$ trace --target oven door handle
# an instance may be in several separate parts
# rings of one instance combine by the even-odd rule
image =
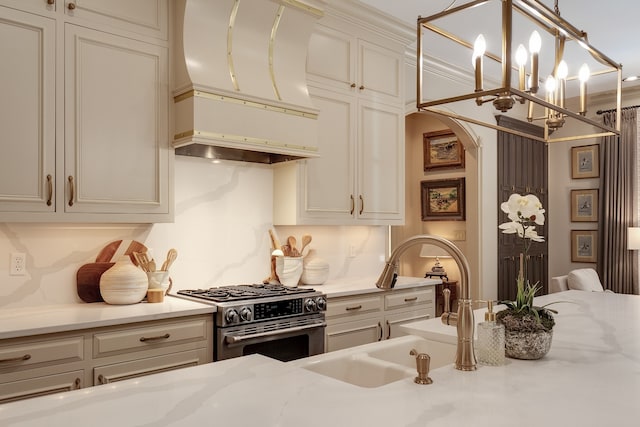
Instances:
[[[228,344],[233,344],[252,339],[291,333],[294,332],[322,327],[326,327],[326,322],[320,322],[316,323],[298,326],[282,329],[245,335],[225,335],[225,342]]]

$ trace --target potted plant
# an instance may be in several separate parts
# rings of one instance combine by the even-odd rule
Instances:
[[[515,301],[500,301],[500,303],[506,305],[506,309],[496,313],[496,321],[505,325],[505,353],[508,357],[520,359],[538,359],[544,357],[550,349],[552,338],[552,333],[555,322],[553,314],[557,312],[544,306],[534,306],[533,301],[536,292],[541,288],[538,283],[532,285],[526,277],[526,267],[525,258],[533,242],[544,242],[544,237],[538,235],[535,229],[536,225],[543,225],[545,220],[542,204],[535,195],[528,195],[512,194],[506,202],[502,203],[501,210],[507,214],[510,221],[498,226],[506,234],[515,234],[522,240],[523,250],[520,256],[519,273],[516,281],[517,287],[517,293]]]

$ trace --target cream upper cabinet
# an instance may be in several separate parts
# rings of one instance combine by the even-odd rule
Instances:
[[[0,122],[4,135],[0,143],[4,154],[0,162],[0,221],[159,222],[172,220],[171,153],[168,136],[168,43],[166,39],[167,1],[112,2],[47,0],[19,2],[0,0],[0,23],[0,55],[10,59],[0,65],[3,77],[0,87],[3,94],[0,104]],[[143,15],[151,12],[155,24],[144,24]],[[144,28],[162,28],[145,34]]]
[[[0,76],[0,120],[2,156],[0,156],[0,212],[53,212],[55,208],[53,197],[55,173],[55,20],[0,6]]]
[[[68,24],[65,29],[65,93],[65,212],[123,213],[163,213],[167,211],[168,161],[166,118],[168,105],[167,91],[168,55],[166,48]]]
[[[274,168],[274,223],[278,225],[311,224],[344,225],[374,225],[385,224],[398,225],[404,223],[404,159],[403,46],[366,30],[357,30],[332,17],[317,27],[310,41],[307,63],[307,75],[310,94],[315,106],[320,110],[318,121],[319,136],[318,140],[319,158],[278,165]]]

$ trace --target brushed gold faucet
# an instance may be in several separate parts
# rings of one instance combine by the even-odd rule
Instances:
[[[476,370],[476,359],[474,349],[474,331],[475,323],[472,305],[469,280],[470,272],[467,259],[453,243],[446,239],[437,236],[425,235],[417,235],[409,238],[398,245],[392,252],[381,274],[376,283],[377,287],[383,289],[392,289],[396,283],[399,257],[410,247],[420,244],[432,244],[443,249],[453,257],[460,271],[461,297],[458,301],[458,308],[457,313],[452,313],[447,310],[441,317],[442,322],[447,325],[456,326],[457,330],[457,346],[455,368],[464,371],[471,371]]]

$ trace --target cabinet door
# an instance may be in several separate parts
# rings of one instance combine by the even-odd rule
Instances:
[[[56,7],[56,1],[50,0],[0,0],[0,5],[4,5],[21,10],[26,11],[30,11],[38,13],[46,13],[50,11],[55,11]],[[4,16],[4,12],[2,12],[2,16]]]
[[[401,223],[404,219],[404,115],[399,109],[389,106],[361,99],[359,103],[358,126],[358,143],[357,150],[358,154],[357,177],[358,196],[357,211],[358,217],[363,219],[396,220]]]
[[[96,23],[108,25],[119,29],[166,40],[168,32],[168,13],[167,0],[116,0],[64,0],[65,14],[71,17]],[[63,0],[58,0],[61,4]]]
[[[169,208],[169,156],[167,122],[168,53],[165,48],[68,24],[65,28],[65,211],[83,213],[167,213]]]
[[[380,317],[374,317],[366,319],[357,320],[336,324],[331,324],[327,325],[325,334],[326,338],[326,343],[325,347],[327,352],[343,349],[379,341],[383,338],[383,329],[382,322]]]
[[[0,165],[0,212],[45,212],[55,210],[54,192],[55,185],[55,21],[50,19],[0,6],[0,77],[0,127],[2,131]]]
[[[321,84],[326,87],[332,87],[350,93],[356,93],[356,61],[355,54],[357,41],[355,37],[337,30],[317,24],[316,29],[310,38],[307,60],[307,68],[308,78]]]
[[[78,389],[82,387],[82,379],[85,373],[81,370],[32,378],[28,379],[0,384],[0,404],[8,402],[51,394]]]
[[[407,335],[407,334],[400,329],[401,325],[408,323],[432,318],[433,309],[427,308],[423,308],[405,312],[386,315],[384,324],[385,334],[385,339],[389,339]]]
[[[321,157],[307,160],[304,172],[305,176],[304,185],[304,216],[311,218],[352,218],[354,213],[354,176],[353,172],[354,160],[355,118],[356,114],[354,102],[352,97],[311,87],[310,94],[315,106],[319,108],[318,127],[319,132],[318,145]]]
[[[381,100],[398,105],[402,105],[404,86],[404,59],[402,54],[366,41],[360,40],[358,44],[358,85],[357,89],[360,96]]]

